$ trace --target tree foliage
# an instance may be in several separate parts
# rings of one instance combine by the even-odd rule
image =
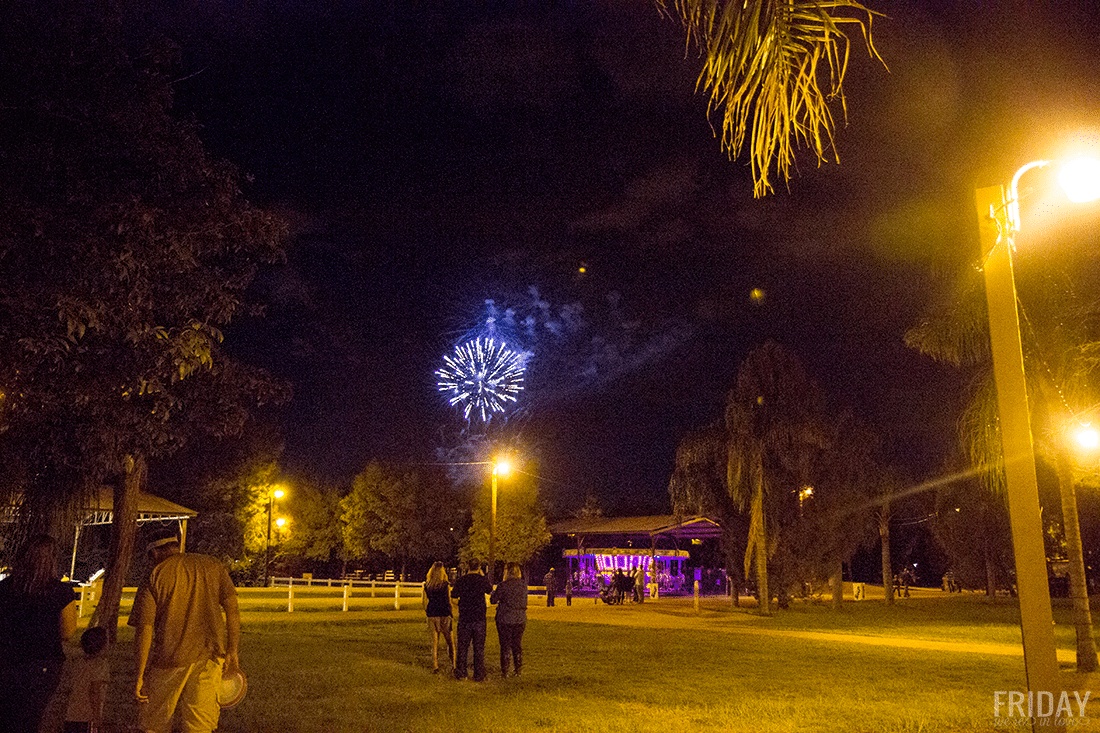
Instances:
[[[682,439],[677,447],[673,472],[670,479],[669,492],[673,513],[678,516],[704,515],[714,517],[722,529],[720,544],[727,571],[736,589],[741,587],[746,576],[742,568],[747,541],[748,521],[727,487],[728,438],[723,421],[716,422],[691,432]]]
[[[0,386],[0,455],[9,479],[0,485],[0,502],[20,501],[22,527],[33,529],[74,519],[85,496],[106,483],[115,485],[110,564],[100,607],[110,630],[134,541],[137,493],[144,485],[148,460],[170,454],[198,430],[224,435],[240,429],[250,406],[278,396],[282,390],[263,373],[230,359],[221,347],[223,328],[246,308],[245,294],[259,265],[280,258],[284,227],[276,217],[244,200],[235,168],[206,154],[195,126],[171,115],[172,90],[168,75],[177,51],[172,44],[159,41],[133,56],[124,47],[120,17],[107,4],[8,3],[0,33]]]
[[[290,517],[290,526],[282,545],[283,552],[295,555],[310,561],[327,562],[344,557],[343,535],[340,524],[341,510],[340,506],[341,496],[335,487],[319,485],[304,479],[297,479],[292,484],[286,502],[286,509]]]
[[[506,476],[498,478],[498,506],[496,530],[496,562],[514,562],[524,565],[550,542],[551,536],[545,515],[539,501],[537,482],[532,475],[514,470]],[[487,560],[489,547],[491,516],[491,494],[487,482],[476,490],[471,526],[461,549],[464,558]]]
[[[811,469],[815,452],[825,447],[826,440],[822,397],[796,357],[772,340],[749,353],[739,368],[736,385],[727,398],[725,420],[728,438],[727,483],[731,496],[741,510],[748,512],[749,526],[745,558],[746,576],[754,562],[762,609],[767,613],[770,600],[768,585],[768,558],[775,554],[782,538],[781,529],[797,515],[797,496],[800,489],[812,483]],[[790,568],[781,564],[775,568],[780,581],[777,585],[781,606],[784,602]]]
[[[452,531],[456,521],[455,505],[443,479],[434,473],[416,473],[373,460],[353,481],[351,492],[340,501],[342,535],[344,546],[350,557],[364,557],[373,552],[389,555],[402,569],[409,560],[432,560],[453,557],[455,550]]]
[[[723,419],[687,434],[679,444],[668,491],[676,514],[704,514],[716,517],[723,527],[722,545],[731,577],[756,575],[759,598],[767,598],[775,590],[782,603],[792,585],[812,585],[834,577],[842,562],[848,561],[860,546],[873,540],[875,509],[885,481],[874,438],[869,428],[849,414],[836,421],[830,420],[820,393],[795,356],[772,341],[748,354],[739,369],[735,386],[728,395]]]
[[[833,139],[836,124],[829,103],[837,100],[846,119],[843,83],[849,60],[850,42],[842,27],[858,26],[870,55],[879,58],[871,39],[872,11],[852,0],[657,0],[660,7],[672,7],[688,30],[688,40],[699,46],[705,62],[697,84],[709,93],[711,109],[721,108],[722,147],[737,158],[747,138],[757,198],[773,190],[770,178],[773,164],[785,181],[789,180],[797,146],[804,145],[812,150],[820,165],[836,155]],[[828,86],[822,89],[820,77],[828,75]]]
[[[229,433],[242,425],[248,404],[277,396],[278,389],[265,375],[228,358],[222,348],[222,329],[246,308],[245,294],[259,264],[280,258],[284,228],[276,217],[244,200],[235,168],[206,154],[195,125],[173,119],[168,75],[176,50],[164,41],[133,58],[124,51],[116,18],[101,6],[66,5],[67,10],[43,14],[38,4],[15,3],[5,22],[0,48],[0,282],[0,386],[4,395],[0,426],[0,450],[14,480],[0,487],[6,500],[19,493],[36,509],[66,500],[121,470],[125,456],[157,457],[172,452],[195,430]]]

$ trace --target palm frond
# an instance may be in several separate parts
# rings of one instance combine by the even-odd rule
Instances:
[[[905,345],[926,355],[939,362],[958,366],[979,364],[988,362],[990,357],[987,305],[982,274],[974,268],[967,268],[952,284],[951,291],[930,307],[928,313],[921,322],[907,331],[904,336]]]
[[[756,198],[773,190],[770,177],[773,164],[787,182],[795,165],[795,145],[805,145],[813,150],[819,164],[838,158],[834,144],[835,122],[829,104],[837,100],[846,119],[843,83],[848,64],[851,44],[841,26],[858,25],[871,57],[881,60],[871,40],[871,20],[876,13],[851,0],[671,0],[672,6],[688,31],[688,42],[697,44],[705,60],[697,85],[710,93],[709,110],[722,109],[722,147],[736,159],[748,137]],[[827,92],[819,84],[819,75],[828,74]],[[658,0],[659,7],[666,8],[670,0]]]
[[[970,399],[959,420],[958,427],[959,440],[978,476],[983,486],[994,494],[1000,496],[1005,494],[1006,481],[1004,473],[1003,456],[996,388],[991,371],[986,370],[977,375],[971,387]]]

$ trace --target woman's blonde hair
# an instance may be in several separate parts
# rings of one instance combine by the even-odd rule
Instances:
[[[522,578],[522,567],[517,563],[511,562],[506,564],[503,580],[515,579],[516,578]]]
[[[449,584],[449,579],[446,570],[441,561],[435,561],[427,573],[425,585],[428,587],[436,587]]]

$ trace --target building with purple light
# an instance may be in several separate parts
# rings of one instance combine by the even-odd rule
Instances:
[[[578,589],[600,589],[619,569],[630,575],[642,567],[647,587],[655,582],[660,592],[683,592],[689,590],[690,584],[684,573],[685,562],[691,562],[690,547],[719,537],[722,529],[714,519],[706,516],[678,517],[672,515],[657,516],[580,518],[558,521],[551,526],[551,532],[563,547],[561,555]]]

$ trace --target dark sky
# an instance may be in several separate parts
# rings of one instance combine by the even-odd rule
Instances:
[[[591,491],[616,513],[663,511],[676,442],[685,431],[713,420],[746,352],[771,337],[798,353],[838,410],[851,408],[878,428],[888,455],[916,479],[935,473],[952,442],[961,377],[904,347],[902,336],[959,267],[977,258],[973,216],[973,186],[1006,181],[1023,162],[1052,155],[1098,120],[1100,44],[1089,4],[875,2],[874,40],[888,71],[854,42],[847,80],[848,116],[835,141],[840,163],[819,167],[805,154],[797,177],[764,200],[754,200],[747,165],[722,154],[694,85],[700,64],[678,25],[645,0],[272,2],[196,2],[174,14],[150,11],[142,23],[162,29],[183,48],[177,107],[200,120],[208,147],[252,176],[251,197],[286,211],[296,227],[287,265],[264,275],[260,285],[272,302],[267,318],[230,332],[231,346],[294,383],[295,400],[283,410],[286,469],[344,482],[373,457],[431,461],[435,450],[460,441],[462,423],[436,392],[433,372],[456,342],[484,330],[487,316],[532,318],[534,328],[500,329],[532,354],[526,392],[501,432],[515,436],[535,456],[545,495],[560,509],[571,509]]]

